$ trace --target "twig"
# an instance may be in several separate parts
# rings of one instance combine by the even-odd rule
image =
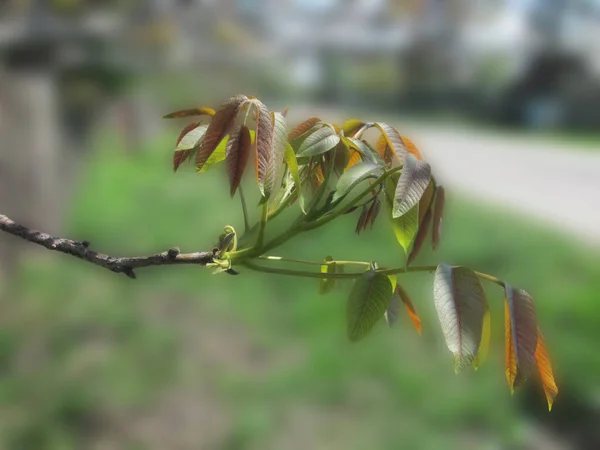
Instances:
[[[39,231],[28,228],[15,222],[6,216],[0,213],[0,230],[49,249],[73,256],[104,268],[116,273],[122,273],[131,278],[136,279],[135,269],[152,266],[183,264],[192,264],[205,265],[213,262],[214,252],[180,253],[179,249],[173,248],[167,251],[149,256],[133,257],[115,257],[94,251],[89,248],[90,244],[86,241],[76,241],[69,239],[55,237]]]

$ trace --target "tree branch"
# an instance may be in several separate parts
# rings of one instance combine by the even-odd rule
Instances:
[[[148,256],[136,257],[115,257],[94,251],[89,248],[90,244],[86,241],[76,241],[69,239],[55,237],[39,231],[28,228],[15,222],[6,216],[0,213],[0,230],[49,249],[73,256],[104,268],[116,273],[122,273],[135,280],[134,269],[153,266],[180,264],[191,264],[206,265],[213,262],[215,254],[211,252],[180,253],[179,249],[173,248],[168,251]]]

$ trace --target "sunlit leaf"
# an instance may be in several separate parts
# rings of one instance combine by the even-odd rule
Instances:
[[[401,137],[401,138],[405,148],[408,152],[414,155],[418,158],[417,159],[421,160],[423,159],[421,154],[418,149],[412,141],[408,138],[404,136]]]
[[[317,117],[311,117],[302,122],[292,129],[289,133],[287,138],[290,142],[297,139],[307,132],[322,120]]]
[[[226,149],[226,156],[227,168],[230,184],[230,195],[233,197],[240,183],[249,159],[251,146],[251,138],[249,130],[245,125],[243,125],[229,137]]]
[[[418,161],[414,155],[408,154],[404,161],[403,168],[396,188],[393,209],[393,217],[397,218],[405,214],[412,208],[419,203],[429,184],[431,176],[431,170],[429,164],[423,161]]]
[[[551,410],[556,397],[558,394],[558,388],[555,381],[553,372],[543,338],[542,334],[538,329],[538,338],[535,355],[538,371],[540,375],[544,391],[548,404],[548,409]]]
[[[419,226],[419,228],[415,238],[413,247],[408,257],[407,261],[407,265],[410,265],[415,259],[419,253],[428,234],[430,224],[432,215],[431,209],[428,209],[423,220]]]
[[[333,201],[337,201],[346,195],[357,185],[368,178],[376,178],[383,174],[383,171],[381,167],[375,164],[367,162],[362,162],[345,171],[339,178],[336,186],[336,190],[333,197]]]
[[[511,394],[514,394],[514,387],[517,374],[517,364],[516,355],[513,343],[512,335],[511,318],[508,302],[505,301],[505,367],[505,371]]]
[[[387,141],[385,135],[381,134],[376,142],[376,144],[375,148],[377,152],[381,157],[384,161],[389,162],[391,161],[391,155]]]
[[[280,181],[282,174],[284,155],[287,142],[287,125],[284,116],[280,113],[276,112],[272,112],[271,117],[273,125],[273,134],[272,155],[271,153],[269,164],[265,178],[265,192],[271,193],[277,186],[277,182]]]
[[[392,286],[389,278],[385,275],[377,273],[373,270],[369,270],[361,275],[354,284],[347,303],[347,332],[348,336],[351,341],[358,341],[369,333],[378,321],[384,316],[392,296]]]
[[[200,171],[206,162],[223,138],[227,135],[234,123],[236,116],[242,105],[248,98],[243,95],[238,95],[231,98],[224,102],[212,118],[209,124],[204,138],[196,155],[196,167]]]
[[[400,161],[404,161],[407,150],[406,149],[402,138],[396,129],[385,123],[378,122],[373,125],[377,127],[385,138],[389,147],[395,156],[397,156]]]
[[[325,294],[331,291],[335,286],[335,279],[331,278],[324,278],[319,280],[319,294]],[[335,273],[336,269],[335,264],[326,264],[321,266],[321,273]],[[331,256],[327,256],[325,259],[326,262],[330,262],[334,260]]]
[[[482,366],[486,360],[489,347],[491,334],[491,320],[489,307],[486,300],[485,305],[485,311],[482,326],[482,332],[481,339],[479,347],[477,354],[472,363],[475,370]]]
[[[284,157],[287,165],[293,178],[296,189],[301,210],[306,215],[305,206],[305,201],[302,189],[297,160],[293,149],[289,143],[287,143],[286,146]]]
[[[441,236],[442,231],[443,215],[445,200],[445,190],[443,186],[438,186],[436,193],[435,200],[434,212],[433,217],[433,226],[432,243],[434,251],[438,248]]]
[[[352,119],[347,121],[342,125],[342,129],[344,132],[344,136],[349,137],[354,137],[354,136],[365,124],[361,121],[356,119]]]
[[[465,267],[452,267],[442,262],[437,268],[434,279],[434,303],[448,349],[454,354],[455,370],[457,372],[467,365],[471,364],[477,353],[481,340],[486,301],[484,290],[476,274],[471,270]]]
[[[336,147],[340,140],[340,138],[330,127],[323,127],[312,133],[304,140],[299,149],[297,156],[300,157],[306,157],[317,156],[325,153]]]
[[[226,156],[226,150],[229,139],[229,136],[225,136],[221,142],[218,145],[211,155],[207,160],[203,166],[198,172],[201,173],[206,171],[216,164],[220,162],[225,160]],[[251,130],[251,137],[253,132]]]
[[[215,115],[215,111],[210,108],[201,107],[203,108],[196,108],[181,110],[174,112],[168,114],[162,117],[167,119],[174,118],[181,118],[195,116],[199,116],[206,115],[211,116]]]
[[[406,309],[408,313],[410,319],[418,333],[420,335],[422,331],[421,319],[416,312],[413,304],[408,294],[400,284],[397,284],[395,290],[395,294],[400,298]]]
[[[268,198],[273,187],[272,180],[266,180],[273,151],[273,139],[274,133],[273,128],[273,124],[270,112],[265,105],[260,102],[254,101],[255,111],[256,135],[254,148],[255,154],[255,167],[256,177],[260,191],[264,198]]]
[[[182,163],[191,158],[197,149],[199,144],[203,138],[207,129],[208,125],[202,125],[198,122],[187,125],[183,130],[178,138],[175,152],[173,158],[173,167],[175,172]]]
[[[352,148],[349,155],[349,159],[347,164],[345,170],[347,170],[359,163],[361,162],[361,154],[357,151],[353,149]]]
[[[535,355],[537,345],[538,331],[536,315],[533,300],[528,292],[521,289],[513,288],[505,282],[506,307],[504,312],[509,316],[507,321],[505,316],[505,326],[508,325],[508,330],[505,330],[506,345],[512,347],[507,349],[507,361],[506,370],[508,383],[512,393],[517,380],[524,381],[530,376],[536,364]],[[511,349],[513,356],[508,355]]]
[[[361,155],[363,160],[384,166],[384,161],[373,148],[364,141],[354,138],[350,138],[342,137],[342,140],[348,145],[351,150],[357,151]]]

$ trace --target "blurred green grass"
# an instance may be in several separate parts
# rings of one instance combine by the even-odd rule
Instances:
[[[293,449],[297,448],[456,449],[514,448],[532,438],[519,403],[520,391],[511,399],[504,377],[502,294],[494,285],[488,289],[492,311],[493,343],[488,362],[478,372],[455,375],[434,314],[429,273],[402,278],[423,321],[423,337],[419,337],[405,314],[391,331],[382,324],[365,340],[352,346],[345,339],[344,313],[348,284],[327,296],[318,296],[316,282],[247,272],[237,276],[213,275],[199,267],[167,267],[139,270],[137,282],[50,252],[40,252],[23,267],[1,305],[0,448],[29,450],[99,448],[144,448]],[[424,262],[445,260],[491,273],[532,292],[560,386],[568,385],[572,394],[590,399],[600,396],[600,309],[598,305],[600,262],[593,251],[571,239],[491,207],[452,197],[450,193],[440,255],[426,251],[418,258]],[[91,240],[93,248],[115,254],[147,254],[178,245],[184,252],[211,248],[226,223],[241,228],[238,200],[229,200],[221,169],[198,176],[190,170],[173,175],[170,164],[173,135],[158,140],[144,153],[127,154],[115,136],[103,133],[84,173],[70,213],[70,238]],[[329,254],[341,259],[375,259],[383,265],[402,264],[401,250],[382,220],[373,231],[354,236],[354,217],[348,216],[324,230],[304,235],[277,250],[278,255],[319,259]],[[546,406],[541,390],[536,386],[540,408]],[[563,398],[560,393],[554,411],[560,411]]]

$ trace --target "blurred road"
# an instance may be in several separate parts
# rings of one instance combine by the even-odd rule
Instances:
[[[432,166],[439,182],[451,188],[450,195],[453,191],[515,210],[585,242],[600,245],[600,149],[578,148],[572,144],[546,138],[507,134],[457,125],[419,124],[403,120],[401,124],[394,124],[401,132],[412,139]],[[325,120],[336,120],[341,116],[337,111],[318,111]],[[294,112],[304,118],[311,115],[310,109]]]

